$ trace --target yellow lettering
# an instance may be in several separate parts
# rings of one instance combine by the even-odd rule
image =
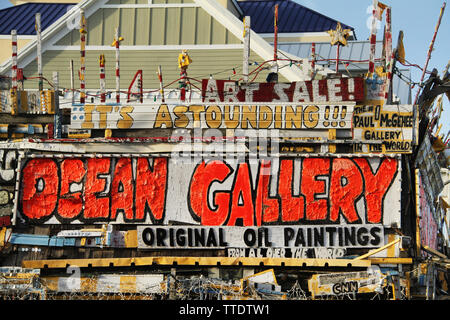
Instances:
[[[257,127],[257,106],[250,106],[247,105],[243,106],[241,125],[241,128],[244,129],[248,128],[248,123],[250,123],[251,127],[256,129]]]
[[[164,125],[168,128],[172,128],[173,127],[172,120],[170,113],[166,104],[162,104],[159,108],[156,117],[154,125],[154,128],[161,128],[163,124]]]
[[[193,113],[193,120],[194,122],[193,127],[196,128],[200,128],[201,126],[201,124],[200,113],[205,111],[205,106],[199,105],[192,105],[189,107],[189,111]]]
[[[292,106],[286,106],[286,116],[285,114],[286,120],[286,128],[289,129],[293,128],[293,126],[298,129],[302,128],[301,127],[302,119],[302,107],[295,106],[295,112]]]
[[[84,129],[93,129],[94,127],[94,125],[92,121],[92,114],[95,108],[95,106],[93,105],[85,105],[84,108],[85,117],[85,121],[81,124],[81,127]]]
[[[189,119],[186,115],[185,113],[188,111],[188,107],[184,106],[176,106],[173,110],[174,113],[177,118],[174,121],[174,123],[175,127],[180,128],[186,128],[188,125],[190,120]]]
[[[209,128],[219,128],[222,123],[222,113],[220,108],[216,105],[212,105],[207,108],[206,113],[206,123]],[[213,115],[214,112],[214,117]]]
[[[275,128],[277,129],[281,129],[282,127],[282,106],[276,106],[275,109]]]
[[[224,122],[227,129],[233,129],[237,128],[239,124],[240,112],[240,106],[234,106],[233,109],[233,116],[231,119],[231,112],[230,107],[231,106],[227,105],[224,108]]]
[[[315,128],[318,124],[319,119],[319,115],[318,113],[319,109],[317,106],[313,105],[308,105],[304,110],[304,124],[306,128],[310,129]]]
[[[130,115],[130,113],[132,113],[134,109],[134,107],[130,106],[126,106],[128,107],[123,107],[120,109],[120,113],[119,113],[122,118],[123,119],[118,120],[117,124],[117,128],[122,129],[127,129],[132,127],[134,121],[133,119]]]
[[[96,109],[100,114],[99,128],[102,129],[108,128],[107,127],[107,113],[111,112],[112,110],[112,106],[97,106]]]
[[[273,115],[272,110],[270,107],[266,106],[260,106],[259,113],[259,118],[258,122],[260,130],[261,129],[265,129],[269,128],[272,123],[273,119]]]

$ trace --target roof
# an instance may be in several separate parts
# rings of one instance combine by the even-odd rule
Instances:
[[[367,69],[370,52],[370,45],[369,41],[348,41],[346,46],[340,46],[339,57],[342,60],[366,61],[362,64],[353,63],[349,65],[348,69]],[[282,43],[277,44],[279,49],[285,51],[298,57],[307,58],[311,57],[311,43]],[[318,60],[323,60],[336,59],[336,52],[337,54],[336,46],[332,46],[330,42],[315,42],[315,51]],[[380,57],[382,54],[382,49],[383,45],[381,40],[376,42],[376,47],[375,57]],[[324,62],[318,62],[318,64],[327,64]]]
[[[346,46],[341,46],[339,56],[341,60],[351,60],[346,69],[353,74],[368,72],[368,63],[370,52],[370,41],[348,41]],[[408,69],[403,69],[398,71],[402,74],[403,79],[400,79],[398,75],[394,74],[392,87],[393,86],[393,93],[399,98],[402,104],[411,104],[411,90],[409,84],[404,80],[411,79],[411,71]],[[336,57],[336,47],[332,45],[329,43],[315,43],[315,48],[317,60],[317,64],[327,66],[329,60],[333,61]],[[278,48],[283,51],[301,58],[310,58],[311,54],[311,43],[279,43]],[[381,40],[376,41],[376,57],[381,57],[383,44]],[[334,68],[334,62],[331,62],[330,68]],[[344,69],[343,65],[340,66],[342,72]]]
[[[68,11],[75,4],[59,3],[27,3],[25,4],[19,5],[0,10],[0,34],[4,35],[11,34],[11,30],[17,30],[17,35],[36,35],[35,24],[35,13],[41,13],[41,29],[44,30],[51,25]]]
[[[336,29],[338,21],[308,8],[290,0],[278,0],[274,1],[270,0],[267,1],[262,0],[258,1],[239,1],[237,2],[243,12],[244,16],[251,16],[251,28],[257,33],[273,33],[274,29],[274,7],[278,3],[278,33],[284,33],[317,32],[324,32],[332,29]],[[342,27],[354,31],[354,28],[341,23]]]

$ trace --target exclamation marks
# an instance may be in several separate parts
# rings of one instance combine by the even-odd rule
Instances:
[[[326,106],[325,108],[323,126],[325,127],[329,127],[330,125],[334,128],[338,127],[345,128],[346,124],[345,120],[347,115],[347,106],[342,106],[340,109],[340,106],[334,106],[333,109],[332,116],[331,113],[331,108],[330,106]],[[331,118],[330,120],[330,116],[331,114]]]
[[[330,125],[329,118],[330,110],[330,106],[326,106],[325,108],[325,112],[324,117],[325,121],[323,121],[323,123],[324,127],[328,127]]]
[[[349,101],[353,101],[355,98],[354,94],[355,88],[354,79],[352,78],[348,78],[348,99]]]
[[[339,121],[339,126],[342,128],[344,128],[346,124],[345,120],[347,113],[347,106],[342,106],[341,119],[340,123]]]

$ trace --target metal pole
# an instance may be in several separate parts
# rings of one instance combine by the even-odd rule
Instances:
[[[16,91],[18,86],[17,81],[17,31],[15,30],[11,30],[12,44],[12,89]]]
[[[71,92],[72,106],[75,102],[75,98],[74,83],[74,73],[73,60],[70,60],[70,64],[69,69],[70,67],[70,74],[71,88]]]
[[[434,45],[435,40],[440,26],[443,14],[445,10],[446,4],[446,2],[444,2],[442,7],[441,8],[439,17],[431,43],[429,47],[426,60],[425,65],[423,69],[422,74],[420,81],[421,85],[423,81],[426,73],[429,61],[431,59],[431,55]],[[415,99],[413,104],[415,105],[416,104],[421,90],[420,89],[417,91]]]
[[[55,104],[54,131],[54,138],[59,139],[61,138],[62,124],[60,111],[59,104],[59,76],[58,72],[53,72],[53,79],[54,87],[55,93],[54,91],[55,97]]]
[[[376,26],[377,22],[376,13],[378,5],[378,1],[377,0],[373,0],[373,8],[372,23],[371,27],[370,46],[369,67],[369,75],[373,75],[373,74],[375,70],[375,60],[376,40]]]
[[[392,38],[392,34],[391,11],[391,7],[386,7],[386,19],[385,42],[385,68],[387,73],[387,77],[385,87],[385,99],[386,104],[390,96],[390,91],[392,79],[393,65],[393,61]]]
[[[244,21],[244,30],[243,37],[244,42],[243,63],[243,79],[244,83],[248,83],[249,66],[250,46],[250,35],[251,17],[249,16],[245,16]]]
[[[80,60],[81,64],[80,71],[80,103],[83,104],[85,103],[86,94],[85,93],[85,63],[86,33],[86,23],[84,15],[84,11],[82,8],[81,12],[80,29],[80,50],[81,56]]]
[[[116,55],[116,102],[119,103],[120,103],[120,45],[119,32],[119,28],[116,28],[115,33],[115,45],[116,51],[115,49]]]
[[[277,73],[278,71],[278,66],[277,62],[278,58],[277,51],[278,33],[278,4],[275,5],[274,20],[274,59],[276,70]]]
[[[158,69],[158,75],[160,87],[160,91],[161,97],[163,103],[165,102],[164,91],[163,82],[161,66],[159,66]]]
[[[340,56],[339,58],[340,52],[340,44],[338,41],[337,46],[336,61],[336,73],[338,73],[339,67],[339,60]]]
[[[41,15],[40,13],[36,13],[35,20],[36,18],[36,25],[37,45],[37,65],[38,69],[39,85],[39,91],[43,91],[43,83],[42,62],[42,49],[41,28]]]
[[[11,114],[15,116],[18,112],[18,95],[17,91],[18,87],[17,80],[17,31],[15,30],[11,30],[12,46],[12,88],[10,94],[11,92]]]
[[[101,54],[100,57],[99,61],[100,67],[100,89],[101,103],[105,103],[106,101],[106,94],[105,75],[105,58],[104,54]]]

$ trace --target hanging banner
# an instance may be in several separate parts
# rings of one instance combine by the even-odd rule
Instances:
[[[330,79],[306,81],[287,83],[250,83],[246,85],[238,85],[236,81],[226,80],[202,79],[202,92],[203,102],[208,103],[222,103],[251,102],[266,103],[270,102],[316,103],[362,102],[365,98],[364,93],[364,78],[338,78],[334,79]]]
[[[69,130],[90,129],[189,129],[193,128],[212,129],[326,129],[351,129],[354,103],[350,102],[345,104],[335,103],[318,103],[301,105],[286,103],[245,104],[181,105],[157,104],[139,104],[122,106],[96,105],[74,106],[72,110]]]
[[[418,127],[418,117],[414,118],[413,105],[364,105],[364,106],[355,106],[353,116],[353,139],[355,140],[354,149],[354,153],[411,153],[413,145],[413,133]]]
[[[388,226],[401,223],[400,197],[401,191],[400,177],[401,163],[397,158],[379,157],[326,157],[243,159],[185,159],[177,157],[132,157],[128,155],[121,156],[117,154],[98,157],[94,154],[81,157],[59,155],[51,157],[29,154],[20,162],[15,200],[14,222],[22,224],[123,223],[166,225],[172,222],[203,226],[242,226],[247,227],[271,225],[337,225],[380,224]]]

